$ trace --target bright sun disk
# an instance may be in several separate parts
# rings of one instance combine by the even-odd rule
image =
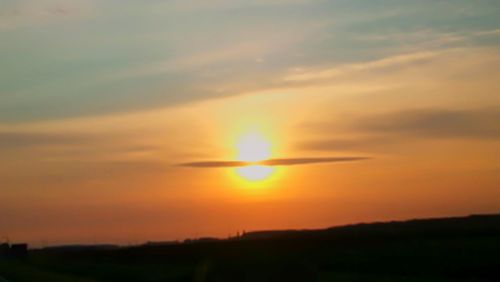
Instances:
[[[250,133],[242,136],[238,141],[236,145],[237,151],[237,159],[246,162],[259,162],[270,158],[271,154],[271,144],[261,135],[257,133]],[[258,181],[266,179],[274,172],[275,168],[269,166],[257,165],[250,165],[238,168],[235,170],[238,175],[248,181]]]
[[[238,152],[237,159],[241,161],[251,162],[255,162],[264,160],[269,158],[271,154],[271,144],[260,135],[257,133],[251,133],[245,135],[241,137],[236,146]]]

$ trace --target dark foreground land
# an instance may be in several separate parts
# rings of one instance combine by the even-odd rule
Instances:
[[[12,282],[107,281],[175,281],[387,281],[500,281],[500,215],[483,215],[458,218],[432,219],[355,225],[319,230],[252,232],[238,238],[223,240],[203,240],[171,245],[154,244],[132,247],[119,247],[107,246],[51,248],[30,251],[26,258],[0,258],[0,276]]]

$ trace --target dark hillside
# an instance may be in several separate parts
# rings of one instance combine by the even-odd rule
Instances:
[[[245,233],[242,237],[223,240],[192,240],[177,244],[148,244],[140,246],[116,248],[111,246],[97,247],[56,248],[33,250],[25,261],[18,262],[8,261],[0,265],[0,274],[15,281],[28,281],[15,271],[5,272],[5,263],[12,264],[25,272],[38,271],[70,277],[76,277],[90,281],[500,281],[500,215],[479,215],[459,218],[428,219],[399,222],[360,224],[317,230],[262,231]],[[48,281],[41,278],[36,281]]]

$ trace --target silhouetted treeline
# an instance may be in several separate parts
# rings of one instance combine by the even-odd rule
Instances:
[[[133,247],[109,248],[52,248],[31,251],[28,261],[16,266],[32,271],[41,271],[83,281],[230,281],[430,281],[500,281],[500,215],[479,215],[459,218],[432,219],[352,225],[319,230],[301,230],[248,232],[237,238],[222,240],[207,238],[175,244],[147,244]],[[45,281],[42,274],[37,281]],[[28,281],[18,277],[16,281]],[[12,278],[17,274],[11,273]]]

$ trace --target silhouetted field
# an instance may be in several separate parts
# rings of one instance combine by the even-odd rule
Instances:
[[[131,247],[97,246],[70,246],[62,248],[49,248],[30,251],[26,259],[0,259],[0,275],[12,282],[37,281],[82,281],[230,281],[234,282],[241,281],[500,281],[500,215],[482,215],[458,218],[432,219],[382,223],[362,224],[318,230],[290,231],[265,231],[248,233],[240,237],[226,240],[214,240],[210,239],[180,244],[153,244]]]

